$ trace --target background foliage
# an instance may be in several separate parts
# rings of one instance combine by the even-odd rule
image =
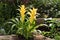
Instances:
[[[13,17],[16,17],[17,11],[16,10],[18,7],[18,5],[24,4],[28,7],[30,8],[34,6],[35,7],[38,9],[38,13],[40,14],[39,17],[43,17],[44,19],[44,15],[48,16],[49,17],[57,17],[57,19],[60,15],[60,0],[25,0],[27,1],[23,0],[15,0],[17,1],[13,0],[4,0],[6,1],[2,0],[0,2],[0,23],[1,23],[5,22],[8,18],[9,19]],[[3,24],[0,24],[1,25]]]
[[[2,28],[6,29],[6,27],[9,31],[11,25],[5,26],[4,28],[4,23],[8,21],[10,19],[12,19],[16,17],[18,12],[16,9],[18,9],[18,6],[22,4],[26,5],[28,9],[29,8],[35,7],[39,10],[37,11],[40,15],[39,14],[38,18],[44,18],[46,15],[49,19],[49,17],[58,18],[60,18],[60,0],[0,0],[0,30]]]
[[[10,3],[0,2],[0,26],[2,26],[4,22],[8,21],[7,20],[16,16],[16,8],[15,4],[13,4],[11,5]]]

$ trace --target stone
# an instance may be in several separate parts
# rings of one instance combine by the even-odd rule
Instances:
[[[36,35],[34,38],[34,40],[44,40],[45,37],[42,35]]]
[[[46,37],[42,35],[35,35],[34,38],[34,40],[56,40],[54,39],[53,39]]]
[[[0,38],[0,40],[18,40],[17,36],[15,35],[1,35]]]

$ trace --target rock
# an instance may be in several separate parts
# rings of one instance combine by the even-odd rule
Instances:
[[[35,35],[34,38],[34,40],[56,40],[54,39],[53,39],[46,37],[42,35]]]
[[[44,40],[45,37],[42,35],[36,35],[35,37],[34,35],[34,40]]]
[[[56,39],[47,38],[47,36],[45,40],[54,40]]]
[[[43,24],[44,22],[44,18],[38,18],[36,21],[36,25]]]
[[[18,40],[18,37],[15,35],[2,35],[1,37],[0,35],[0,40]]]

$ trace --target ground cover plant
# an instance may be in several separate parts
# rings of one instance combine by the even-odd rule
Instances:
[[[47,24],[50,29],[50,31],[42,31],[42,34],[48,37],[53,38],[56,40],[59,40],[60,39],[59,35],[60,37],[60,30],[59,32],[60,26],[60,22],[58,18],[52,18],[51,20],[47,20]]]

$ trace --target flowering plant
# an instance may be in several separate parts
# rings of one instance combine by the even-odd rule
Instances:
[[[33,8],[29,10],[31,11],[27,13],[31,16],[27,19],[26,18],[26,9],[24,5],[21,5],[21,6],[19,10],[20,14],[19,12],[20,18],[19,20],[18,18],[12,19],[12,22],[9,22],[13,24],[12,26],[12,30],[15,26],[16,27],[18,28],[16,33],[17,33],[24,36],[27,40],[28,40],[29,36],[30,38],[32,34],[30,33],[34,32],[34,29],[35,31],[38,26],[37,27],[35,23],[36,17],[37,9]],[[26,21],[25,22],[25,20],[26,20]]]

